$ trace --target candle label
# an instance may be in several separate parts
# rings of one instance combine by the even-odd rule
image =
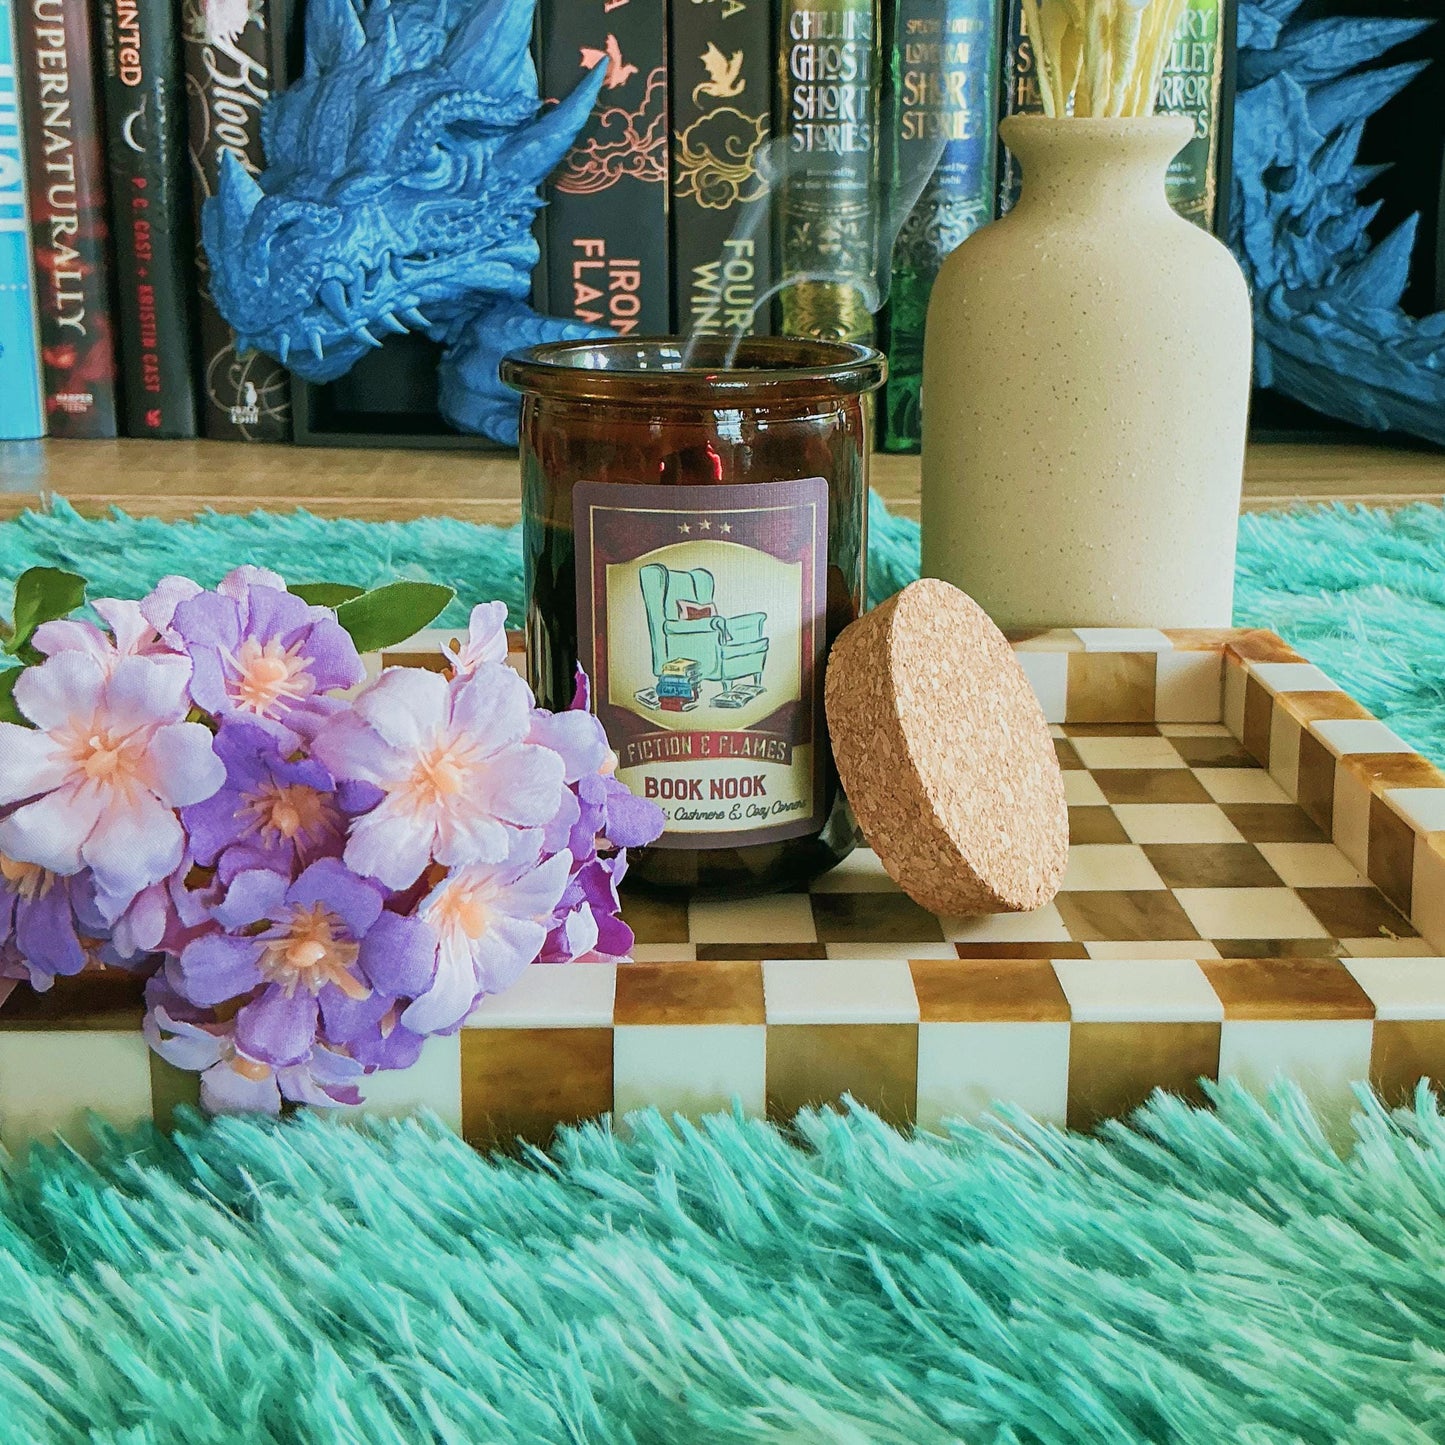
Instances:
[[[668,819],[657,848],[737,847],[815,833],[823,824],[822,665],[825,634],[828,489],[822,478],[735,486],[672,486],[581,483],[574,487],[579,659],[591,677],[593,706],[618,757],[617,776],[639,795],[656,800]]]

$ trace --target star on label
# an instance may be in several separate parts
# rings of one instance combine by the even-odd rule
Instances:
[[[719,531],[723,533],[730,533],[732,529],[731,524],[724,522],[719,524]]]
[[[700,530],[707,531],[711,529],[711,521],[707,519],[701,519],[698,524]]]
[[[679,532],[685,534],[690,533],[691,529],[690,525],[686,523],[681,523],[678,528]]]

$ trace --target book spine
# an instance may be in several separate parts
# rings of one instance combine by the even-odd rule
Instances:
[[[100,0],[113,224],[117,263],[117,306],[126,434],[133,436],[188,438],[197,435],[190,275],[194,261],[185,168],[184,113],[181,101],[177,20],[167,0]]]
[[[633,336],[666,334],[672,328],[669,254],[668,111],[666,0],[544,0],[541,91],[548,100],[562,99],[599,62],[606,61],[607,74],[593,115],[547,185],[546,235],[547,297],[553,314]]]
[[[1206,229],[1222,233],[1227,220],[1234,57],[1235,12],[1232,0],[1191,0],[1184,11],[1161,78],[1155,113],[1185,115],[1195,123],[1195,136],[1171,162],[1165,184],[1170,203],[1179,214]],[[1003,113],[1043,113],[1029,38],[1023,27],[1021,0],[1008,0],[1004,70]],[[1007,212],[1017,200],[1022,176],[1014,156],[1001,146],[999,185],[999,214]]]
[[[15,58],[15,21],[10,0],[0,0],[0,440],[30,440],[46,435],[25,174]]]
[[[785,173],[776,200],[780,271],[790,281],[780,300],[781,330],[786,334],[847,341],[872,341],[875,332],[870,306],[875,301],[878,240],[877,195],[880,81],[877,51],[878,15],[875,0],[781,0],[778,121],[786,143]]]
[[[1004,0],[1005,6],[1002,30],[1000,89],[1000,112],[1002,116],[1017,114],[1041,114],[1043,110],[1031,41],[1024,27],[1022,0]],[[1000,140],[997,144],[997,189],[996,214],[1001,216],[1011,210],[1020,195],[1022,176],[1018,161]]]
[[[1232,77],[1233,11],[1227,0],[1190,0],[1170,49],[1160,85],[1157,112],[1187,116],[1195,125],[1195,135],[1170,163],[1165,186],[1176,212],[1205,229],[1222,230],[1229,192],[1227,131],[1230,96],[1226,94],[1226,72]]]
[[[106,188],[92,22],[87,0],[18,0],[17,17],[20,85],[23,99],[36,287],[48,431],[55,438],[112,439],[117,433],[116,359],[111,310],[112,300]]]
[[[674,310],[677,331],[690,335],[767,334],[771,308],[763,303],[773,282],[771,216],[764,158],[772,133],[772,16],[768,0],[671,0],[672,187]]]
[[[889,372],[883,395],[881,442],[887,451],[910,451],[921,446],[921,388],[924,328],[932,286],[944,257],[993,216],[996,182],[999,25],[994,0],[948,0],[941,10],[935,0],[897,0],[890,71],[890,158],[896,186],[901,180],[910,194],[922,172],[934,167],[894,244],[886,329]]]
[[[205,436],[219,440],[282,442],[290,438],[289,375],[275,359],[258,352],[237,356],[234,332],[216,308],[209,294],[207,257],[199,240],[201,207],[218,186],[222,155],[228,151],[253,176],[263,170],[260,111],[279,84],[273,61],[272,6],[267,0],[253,0],[243,9],[212,0],[182,0],[182,33],[188,118],[187,141],[193,204],[200,354],[201,423]]]

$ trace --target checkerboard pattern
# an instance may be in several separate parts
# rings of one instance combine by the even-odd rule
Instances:
[[[534,968],[508,993],[485,1001],[458,1037],[433,1041],[414,1070],[368,1080],[368,1108],[386,1113],[427,1105],[479,1145],[546,1139],[557,1123],[651,1105],[692,1115],[732,1105],[780,1119],[849,1093],[892,1121],[930,1127],[1007,1099],[1041,1118],[1082,1128],[1129,1110],[1159,1086],[1196,1099],[1199,1078],[1232,1075],[1261,1086],[1281,1072],[1299,1080],[1326,1109],[1347,1106],[1351,1080],[1370,1078],[1390,1100],[1404,1099],[1421,1075],[1445,1079],[1445,779],[1322,674],[1269,633],[1084,629],[1019,636],[1014,644],[1052,723],[1070,804],[1073,855],[1061,894],[1037,913],[976,919],[936,917],[906,899],[865,849],[804,892],[743,901],[668,902],[633,895],[624,910],[639,939],[632,964]],[[125,977],[85,976],[38,998],[21,989],[0,1012],[0,1137],[11,1143],[95,1109],[121,1120],[167,1113],[194,1093],[194,1081],[149,1056],[139,1035],[140,991]],[[441,660],[431,638],[383,661]]]

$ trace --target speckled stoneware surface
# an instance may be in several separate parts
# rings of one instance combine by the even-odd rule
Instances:
[[[1056,894],[1068,863],[1068,817],[1061,771],[1038,699],[1005,637],[976,603],[946,582],[923,578],[847,627],[830,653],[826,685],[827,724],[841,779],[862,831],[887,872],[910,898],[934,913],[968,915],[1039,909]]]
[[[925,347],[922,470],[923,572],[961,586],[1004,628],[1072,624],[1178,627],[1229,625],[1251,361],[1250,309],[1243,276],[1225,246],[1172,211],[1163,192],[1167,162],[1191,135],[1181,116],[1131,119],[1012,118],[1004,123],[1008,142],[1023,164],[1023,195],[1009,216],[974,233],[945,260],[931,298]]]

